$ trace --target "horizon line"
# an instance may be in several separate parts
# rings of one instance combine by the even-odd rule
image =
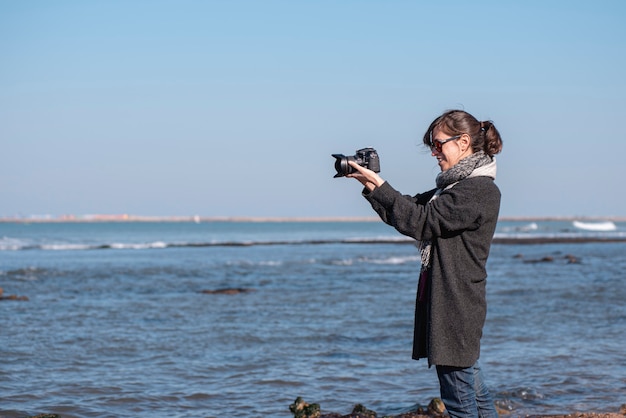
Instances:
[[[379,217],[373,216],[322,216],[314,217],[246,216],[201,216],[197,215],[185,216],[153,216],[120,214],[122,215],[106,215],[68,215],[54,216],[50,215],[21,217],[14,216],[0,217],[0,223],[53,223],[74,222],[78,223],[127,222],[193,222],[197,223],[224,222],[352,222],[372,222],[381,221]],[[603,221],[626,222],[626,216],[583,216],[566,215],[562,216],[500,216],[497,221],[525,221],[529,222],[538,221]]]

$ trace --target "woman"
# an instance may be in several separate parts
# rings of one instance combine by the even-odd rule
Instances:
[[[499,212],[500,192],[494,182],[496,171],[495,155],[501,151],[502,141],[499,133],[491,121],[481,122],[465,111],[453,110],[445,113],[433,121],[424,136],[423,141],[437,160],[441,170],[436,179],[436,188],[413,197],[400,194],[376,173],[353,162],[349,164],[357,171],[349,176],[357,179],[365,186],[363,194],[384,222],[392,226],[401,233],[418,240],[422,262],[416,301],[413,359],[428,358],[429,367],[435,364],[440,384],[441,397],[451,417],[488,417],[497,416],[492,398],[484,383],[479,363],[480,341],[486,314],[486,263]]]

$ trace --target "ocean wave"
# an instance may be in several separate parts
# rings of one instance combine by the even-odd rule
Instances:
[[[527,224],[514,226],[502,227],[502,231],[507,233],[514,232],[530,232],[539,230],[539,226],[536,222],[532,222]]]
[[[338,239],[284,240],[257,240],[191,242],[168,242],[160,241],[135,243],[131,242],[125,243],[121,242],[109,243],[69,243],[65,242],[51,243],[34,243],[29,241],[5,238],[0,241],[0,251],[42,250],[47,251],[71,251],[94,250],[135,250],[196,247],[239,247],[262,246],[275,246],[320,245],[343,244],[392,244],[414,242],[412,239],[401,237],[350,238]]]
[[[610,221],[596,222],[591,222],[573,221],[572,225],[576,228],[589,231],[614,231],[618,229],[614,222]]]
[[[412,256],[395,256],[382,259],[368,259],[367,261],[373,264],[386,265],[398,265],[417,262],[420,262],[421,260],[420,256],[416,254]]]
[[[115,243],[110,245],[110,249],[116,249],[120,250],[129,249],[137,250],[146,249],[153,249],[166,248],[170,245],[162,241],[155,241],[157,242],[145,243]]]
[[[37,246],[32,246],[26,249],[37,249],[55,251],[80,250],[85,250],[92,249],[93,246],[86,244],[44,244]]]
[[[240,266],[251,267],[255,266],[264,267],[284,267],[287,263],[290,267],[316,264],[338,266],[350,266],[360,264],[391,265],[399,265],[415,263],[421,261],[418,254],[407,256],[393,256],[377,258],[369,257],[339,258],[309,258],[293,262],[285,263],[285,261],[275,260],[263,260],[259,261],[243,260],[238,260],[228,261],[226,264],[230,266]]]
[[[594,242],[598,243],[605,242],[621,242],[626,241],[626,232],[593,233],[567,232],[562,232],[558,233],[546,233],[536,234],[520,233],[516,234],[504,233],[496,233],[492,242],[500,244],[536,244],[559,243],[575,243]]]
[[[415,244],[415,240],[407,237],[399,236],[395,237],[330,238],[326,239],[294,240],[255,240],[191,242],[170,242],[160,241],[146,242],[78,243],[66,242],[52,242],[38,243],[26,240],[14,239],[5,237],[0,240],[0,251],[23,251],[27,250],[58,251],[129,250],[166,249],[168,248],[239,247],[264,246],[296,246],[319,245],[348,245],[371,244]],[[493,242],[500,244],[558,243],[577,242],[619,242],[626,241],[626,232],[595,233],[590,232],[586,233],[566,232],[546,234],[520,232],[516,233],[507,233],[499,232],[494,235]],[[404,260],[388,260],[384,263],[392,264],[405,262]]]
[[[32,281],[36,280],[41,276],[47,273],[49,270],[37,267],[31,266],[29,267],[23,268],[5,271],[0,271],[0,276],[3,276],[9,279],[28,281]]]
[[[0,251],[9,251],[25,249],[29,248],[32,245],[28,241],[21,239],[11,238],[7,236],[0,238]]]

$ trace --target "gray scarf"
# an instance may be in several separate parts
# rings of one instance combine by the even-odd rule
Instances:
[[[492,163],[492,158],[487,155],[483,151],[479,151],[464,158],[451,168],[438,174],[436,181],[437,189],[444,189],[452,184],[454,184],[461,180],[470,176],[477,168],[485,166]],[[495,179],[495,172],[493,177]]]
[[[495,158],[490,157],[482,151],[478,151],[463,159],[451,168],[440,173],[436,179],[437,190],[429,202],[434,201],[443,191],[452,187],[460,181],[466,178],[481,176],[487,176],[495,179],[496,173],[496,163]],[[422,265],[421,270],[422,273],[430,268],[431,256],[431,241],[426,240],[418,242],[418,247],[420,252]]]

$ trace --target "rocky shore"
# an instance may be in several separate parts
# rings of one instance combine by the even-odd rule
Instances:
[[[427,407],[419,407],[415,412],[407,412],[396,415],[384,415],[379,416],[376,412],[371,410],[360,404],[354,406],[352,412],[346,415],[335,413],[321,413],[320,405],[306,402],[299,396],[289,408],[295,418],[422,418],[447,417],[444,406],[440,399],[434,398]],[[620,407],[620,412],[611,413],[605,412],[601,413],[589,412],[583,413],[579,412],[568,414],[540,415],[522,415],[526,418],[622,418],[626,417],[626,403]],[[26,417],[24,418],[63,418],[62,415],[45,413]],[[500,410],[499,415],[506,417],[516,417],[520,416],[510,411]]]
[[[295,418],[423,418],[444,417],[448,416],[442,401],[438,398],[433,398],[427,407],[418,407],[416,411],[402,413],[397,415],[389,415],[379,416],[375,411],[371,410],[360,404],[355,405],[351,413],[344,415],[336,413],[322,413],[319,404],[306,402],[299,396],[289,408]],[[622,418],[626,417],[626,404],[623,404],[618,412],[611,413],[605,412],[597,413],[593,412],[549,415],[524,415],[525,418]],[[512,417],[517,417],[514,412],[506,410],[497,410],[501,416]]]

